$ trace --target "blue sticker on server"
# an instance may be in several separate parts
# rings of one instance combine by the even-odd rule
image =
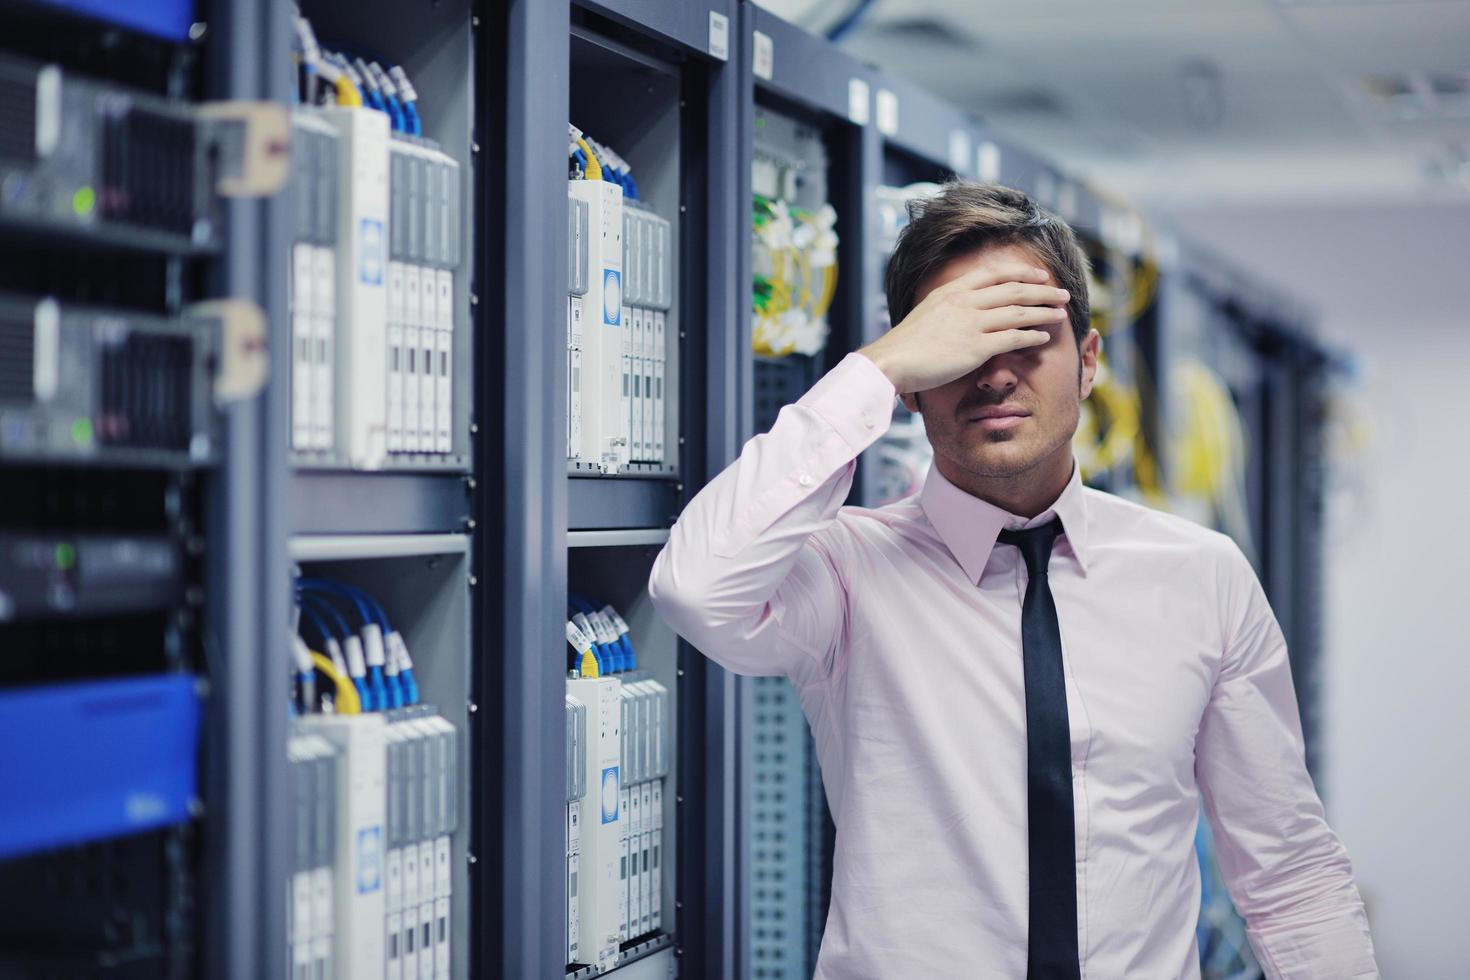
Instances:
[[[621,274],[619,270],[608,269],[604,271],[603,297],[604,303],[603,316],[605,325],[612,326],[620,326],[621,318]]]
[[[601,820],[603,824],[617,822],[619,815],[619,767],[604,768],[602,775],[602,797]]]
[[[383,281],[384,226],[382,220],[370,218],[361,218],[359,226],[359,278],[362,283],[379,286]]]
[[[358,830],[356,841],[356,886],[358,894],[365,894],[377,891],[381,887],[382,866],[381,825]]]

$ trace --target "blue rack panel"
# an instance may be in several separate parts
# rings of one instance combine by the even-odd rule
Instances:
[[[197,796],[197,756],[202,706],[194,677],[187,675],[168,675],[16,689],[0,692],[0,834],[0,858],[141,831],[185,821]]]

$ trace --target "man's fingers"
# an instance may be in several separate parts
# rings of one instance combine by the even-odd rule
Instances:
[[[1023,263],[1009,262],[998,266],[972,270],[937,288],[935,293],[946,293],[981,289],[1007,282],[1030,283],[1046,283],[1051,281],[1051,274],[1043,268]]]
[[[956,291],[949,296],[949,302],[977,309],[992,309],[1011,305],[1032,306],[1063,306],[1070,301],[1070,293],[1066,290],[1049,285],[1009,281],[980,289]]]
[[[1045,328],[1065,322],[1068,314],[1064,308],[1045,306],[1034,306],[1013,305],[976,311],[977,323],[981,330],[987,333],[997,333],[1009,330],[1041,327]]]
[[[986,334],[985,341],[990,348],[988,358],[999,354],[1042,345],[1050,341],[1052,335],[1045,330],[1025,329],[1010,329]]]

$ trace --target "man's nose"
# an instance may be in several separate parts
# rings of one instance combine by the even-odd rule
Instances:
[[[991,358],[980,368],[976,380],[976,386],[986,391],[1009,392],[1017,386],[1019,376],[1013,356],[1009,354],[1002,354]]]

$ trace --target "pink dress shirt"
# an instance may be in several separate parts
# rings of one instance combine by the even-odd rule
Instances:
[[[895,389],[870,360],[853,353],[792,407],[686,508],[651,573],[650,594],[662,616],[705,654],[737,674],[789,676],[812,729],[836,832],[831,906],[816,972],[819,979],[1025,978],[1027,934],[1027,770],[1020,620],[1027,575],[1016,548],[994,546],[1001,529],[1063,520],[1049,570],[1061,627],[1072,747],[1081,975],[1092,980],[1198,978],[1196,927],[1201,887],[1193,844],[1201,796],[1216,833],[1220,865],[1267,977],[1331,980],[1378,977],[1365,913],[1342,844],[1329,827],[1304,763],[1303,742],[1284,640],[1252,569],[1230,538],[1188,522],[1082,486],[1077,473],[1050,511],[1026,522],[959,490],[934,470],[921,494],[880,509],[844,507],[858,456],[888,428]]]

